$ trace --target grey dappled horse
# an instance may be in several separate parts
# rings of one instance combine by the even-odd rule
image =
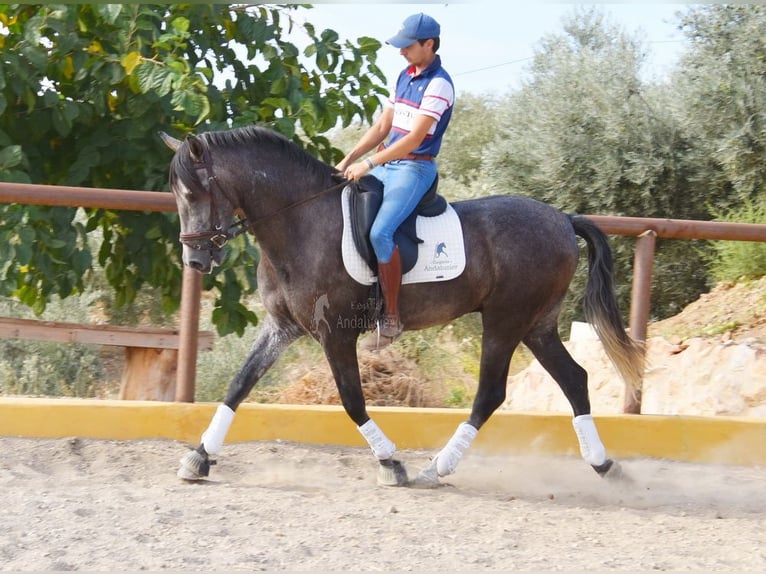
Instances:
[[[209,475],[209,456],[220,451],[236,410],[263,374],[293,341],[308,334],[321,344],[335,379],[344,409],[369,444],[379,463],[378,482],[388,485],[409,484],[404,466],[394,458],[395,446],[368,415],[361,386],[356,346],[359,335],[368,324],[370,287],[356,282],[345,271],[341,256],[342,215],[339,173],[278,134],[265,128],[247,127],[186,137],[184,143],[162,134],[164,141],[175,151],[170,170],[170,185],[179,209],[184,264],[206,274],[221,260],[225,242],[242,231],[242,224],[234,223],[235,216],[244,216],[260,247],[261,259],[257,272],[260,295],[267,312],[253,346],[202,438],[200,446],[183,457],[178,475],[191,481]],[[544,203],[524,197],[495,196],[453,203],[464,230],[467,265],[460,277],[444,282],[404,285],[401,292],[400,313],[407,331],[446,323],[466,313],[481,312],[483,328],[479,383],[469,417],[413,483],[421,485],[439,485],[439,478],[454,472],[478,431],[505,399],[509,363],[515,348],[523,341],[559,385],[573,408],[573,424],[583,457],[601,476],[619,476],[619,467],[608,457],[592,419],[585,370],[572,359],[559,338],[557,325],[561,304],[576,268],[579,252],[576,236],[584,238],[588,247],[589,273],[585,296],[585,312],[630,391],[642,377],[643,361],[642,347],[627,336],[615,299],[612,278],[612,254],[605,235],[586,217],[565,214]]]

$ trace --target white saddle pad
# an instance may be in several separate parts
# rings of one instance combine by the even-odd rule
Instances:
[[[462,228],[457,214],[450,204],[442,215],[434,217],[417,217],[416,228],[417,237],[425,241],[419,245],[417,262],[413,268],[402,277],[402,284],[445,281],[459,276],[465,268],[466,260]],[[342,194],[342,206],[344,223],[342,238],[342,256],[345,267],[350,276],[359,283],[370,285],[378,279],[356,249],[351,228],[349,200],[351,191],[347,187]]]

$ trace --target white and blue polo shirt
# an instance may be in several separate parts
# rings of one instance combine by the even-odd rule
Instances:
[[[411,131],[414,119],[418,115],[426,115],[437,120],[428,133],[422,144],[411,153],[437,156],[440,149],[443,135],[450,120],[454,103],[454,86],[448,73],[442,67],[439,55],[421,74],[416,75],[415,66],[410,66],[401,72],[391,93],[384,105],[394,110],[393,124],[387,146],[390,145]]]

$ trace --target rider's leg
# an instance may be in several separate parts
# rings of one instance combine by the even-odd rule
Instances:
[[[374,333],[363,342],[363,348],[374,349],[385,347],[398,337],[403,329],[399,318],[398,299],[401,282],[402,269],[398,250],[394,243],[394,235],[397,229],[414,210],[433,182],[436,176],[436,164],[432,161],[405,160],[391,162],[376,168],[373,174],[384,182],[384,195],[382,204],[371,229],[370,239],[378,261],[378,277],[385,304],[384,318],[378,332]]]
[[[395,246],[390,259],[387,263],[380,262],[378,265],[378,277],[385,303],[384,314],[379,333],[381,340],[385,339],[392,343],[401,333],[403,328],[399,318],[399,307],[398,302],[402,276],[401,258],[398,245]]]

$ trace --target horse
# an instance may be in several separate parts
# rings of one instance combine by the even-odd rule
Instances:
[[[388,486],[439,486],[440,479],[453,473],[479,431],[505,399],[510,359],[522,341],[556,381],[570,403],[581,456],[602,478],[625,478],[618,462],[608,456],[591,414],[586,372],[570,355],[558,335],[558,319],[563,299],[576,270],[579,255],[578,236],[585,240],[588,252],[588,276],[583,303],[585,317],[593,326],[629,392],[635,392],[643,374],[643,351],[640,343],[627,335],[614,292],[612,250],[604,233],[586,216],[566,213],[540,201],[528,197],[497,195],[451,203],[462,225],[467,262],[461,275],[443,282],[403,284],[400,296],[400,315],[406,331],[446,324],[467,313],[479,313],[483,319],[479,380],[469,417],[458,425],[450,440],[412,480],[396,454],[396,446],[367,413],[360,378],[356,341],[369,327],[370,287],[350,278],[341,259],[342,210],[340,189],[345,185],[339,172],[272,129],[250,126],[189,135],[182,141],[162,133],[162,140],[175,152],[170,163],[169,184],[178,207],[183,264],[205,274],[222,261],[227,241],[243,232],[253,232],[262,254],[257,271],[260,296],[267,312],[260,324],[252,347],[196,447],[182,457],[177,476],[190,481],[205,479],[222,446],[238,407],[286,348],[300,337],[311,336],[321,345],[337,386],[343,409],[367,442],[378,464],[377,483]]]

